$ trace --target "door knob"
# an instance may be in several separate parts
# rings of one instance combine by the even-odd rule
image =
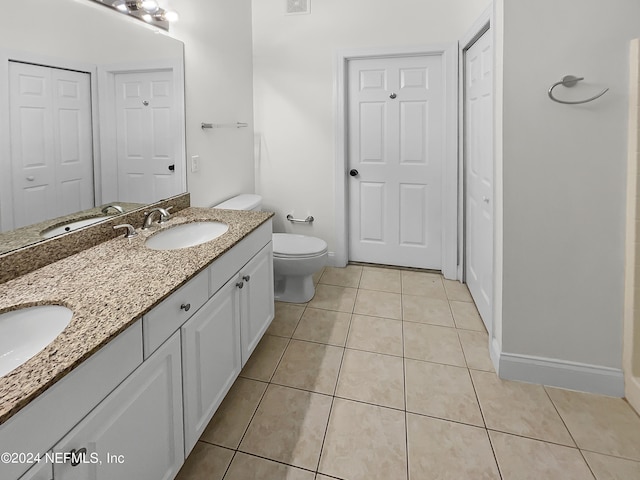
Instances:
[[[349,171],[349,175],[353,177],[355,177],[359,175],[359,174],[358,170],[354,169],[352,169]]]
[[[485,203],[489,203],[489,198],[487,196],[483,196],[482,199]]]

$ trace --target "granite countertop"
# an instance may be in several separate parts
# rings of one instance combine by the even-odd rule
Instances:
[[[162,227],[157,224],[145,231],[137,230],[139,235],[131,239],[119,237],[83,251],[0,285],[0,313],[28,306],[47,304],[65,305],[74,312],[71,322],[55,340],[35,356],[0,379],[0,425],[120,333],[259,226],[274,215],[269,212],[240,211],[190,207],[175,214]],[[144,246],[145,239],[160,230],[180,224],[199,220],[216,220],[229,224],[229,230],[217,239],[190,248],[162,251],[152,250]]]
[[[111,205],[118,205],[126,212],[141,208],[145,204],[135,203],[124,203],[112,202],[89,209],[30,225],[6,232],[0,234],[0,254],[4,253],[36,243],[44,240],[42,233],[46,231],[74,221],[106,216],[115,218],[120,213],[115,213],[112,209],[106,214],[102,212],[102,208]]]

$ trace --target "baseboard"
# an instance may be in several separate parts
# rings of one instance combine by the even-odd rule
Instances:
[[[335,252],[329,251],[328,253],[327,262],[326,266],[333,267],[340,267],[345,265],[338,265],[338,260],[336,256]]]
[[[560,360],[508,353],[498,353],[492,348],[492,358],[497,353],[500,378],[557,387],[574,390],[617,397],[624,397],[624,375],[621,369],[584,364]]]
[[[625,379],[626,386],[625,393],[626,398],[630,405],[640,414],[640,378],[629,375]]]

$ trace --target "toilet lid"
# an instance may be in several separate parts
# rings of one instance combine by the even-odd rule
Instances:
[[[327,244],[324,240],[314,237],[302,235],[277,233],[273,234],[273,252],[275,256],[286,257],[314,256],[325,253],[327,249]]]

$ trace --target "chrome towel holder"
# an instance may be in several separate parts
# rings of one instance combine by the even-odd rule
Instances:
[[[314,221],[314,217],[310,215],[304,219],[297,219],[292,216],[294,215],[288,214],[286,217],[287,220],[293,223],[313,223]]]
[[[578,77],[571,75],[567,75],[562,78],[562,80],[553,84],[548,90],[548,95],[550,99],[556,102],[563,104],[581,104],[590,102],[604,95],[610,88],[606,88],[598,94],[584,100],[576,101],[569,101],[561,100],[553,96],[553,89],[559,85],[570,88],[576,85],[579,81],[584,80],[584,77]]]
[[[201,129],[222,128],[243,128],[248,126],[248,124],[244,122],[239,122],[226,124],[222,124],[206,123],[205,122],[201,123]]]

